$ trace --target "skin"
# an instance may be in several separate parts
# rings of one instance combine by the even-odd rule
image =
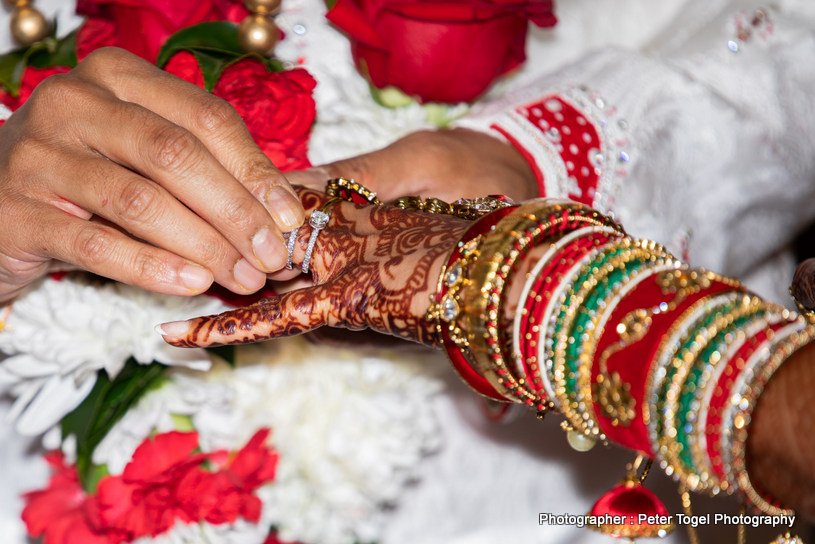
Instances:
[[[0,129],[0,301],[6,301],[49,270],[77,267],[126,283],[165,294],[192,295],[206,290],[214,280],[237,293],[253,293],[265,283],[267,274],[284,266],[287,255],[281,234],[303,223],[304,208],[284,177],[252,141],[238,114],[224,101],[161,70],[134,55],[118,49],[101,49],[90,55],[69,73],[48,78]]]
[[[199,318],[190,322],[175,322],[162,325],[166,340],[175,345],[185,347],[257,342],[275,337],[296,335],[325,326],[357,330],[369,329],[427,345],[436,345],[434,324],[424,318],[430,296],[435,290],[442,264],[455,242],[467,228],[468,222],[450,217],[411,212],[388,206],[361,206],[343,202],[332,205],[330,224],[318,235],[310,268],[314,286],[291,291],[281,296],[266,298],[252,305],[219,315]],[[294,263],[301,263],[312,229],[307,226],[299,230]],[[304,190],[301,194],[306,208],[317,209],[327,200],[324,194]]]
[[[450,202],[460,198],[471,198],[494,194],[505,194],[518,202],[539,196],[537,182],[529,164],[515,148],[488,135],[465,129],[415,132],[380,150],[321,166],[306,171],[286,173],[292,183],[323,191],[327,179],[341,177],[354,179],[375,192],[383,202],[387,202],[406,195],[418,195],[424,197],[435,197]]]

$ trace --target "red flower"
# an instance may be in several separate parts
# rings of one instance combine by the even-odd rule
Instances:
[[[185,51],[181,51],[171,57],[165,66],[164,70],[199,87],[204,88],[204,78],[198,62],[192,53]]]
[[[145,536],[157,536],[172,527],[177,519],[189,522],[194,520],[178,502],[175,496],[175,488],[188,472],[197,469],[206,456],[192,453],[198,448],[198,433],[169,432],[156,436],[152,441],[148,439],[137,448],[132,459],[127,465],[122,475],[106,477],[99,482],[95,504],[92,512],[95,523],[101,528],[113,528],[128,535],[130,540]]]
[[[44,536],[44,544],[118,544],[149,536],[156,536],[168,530],[178,521],[192,523],[205,521],[214,524],[234,523],[239,516],[251,522],[259,521],[262,504],[254,492],[260,486],[274,479],[277,455],[266,443],[269,429],[262,429],[237,453],[222,451],[206,455],[196,452],[198,445],[197,433],[170,432],[145,440],[137,449],[121,476],[106,476],[100,481],[95,495],[88,496],[80,486],[75,467],[65,466],[61,454],[51,454],[47,457],[55,472],[46,489],[27,494],[23,518],[31,536]],[[206,461],[218,469],[213,472],[204,468]]]
[[[238,22],[249,13],[239,0],[175,0],[171,2],[160,0],[79,0],[77,4],[77,13],[89,17],[77,36],[77,51],[80,59],[95,49],[105,46],[117,46],[128,50],[154,63],[160,48],[170,35],[184,28],[201,22],[223,20]]]
[[[31,537],[42,536],[44,544],[113,544],[121,541],[120,535],[109,531],[99,531],[90,525],[87,510],[89,498],[80,485],[75,467],[65,465],[62,453],[51,453],[45,456],[54,471],[46,489],[28,493],[24,495],[26,503],[22,513],[22,518]]]
[[[528,20],[541,27],[552,26],[556,23],[551,0],[338,0],[326,17],[350,35],[353,55],[358,68],[378,89],[391,85],[423,101],[456,102],[473,100],[485,91],[495,78],[513,69],[525,60],[525,43]]]
[[[265,483],[274,480],[278,459],[278,455],[266,445],[270,433],[270,429],[260,429],[237,454],[225,471],[231,475],[241,484],[242,489],[248,492],[253,491]]]
[[[214,89],[214,94],[227,100],[242,117],[256,143],[281,171],[306,168],[310,166],[307,156],[307,143],[316,114],[315,104],[312,95],[316,82],[306,70],[300,68],[281,72],[269,72],[263,63],[251,58],[247,58],[226,68]]]
[[[0,87],[0,102],[13,111],[17,109],[28,100],[34,89],[37,85],[50,76],[70,71],[70,67],[59,66],[55,67],[39,68],[29,66],[24,70],[18,97],[14,97],[9,93],[4,91]]]

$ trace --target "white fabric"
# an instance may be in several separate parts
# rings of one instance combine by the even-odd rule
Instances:
[[[623,114],[630,128],[632,160],[618,197],[615,211],[631,233],[670,242],[688,235],[691,260],[722,272],[742,275],[763,262],[759,291],[778,300],[792,262],[786,252],[772,262],[767,256],[783,247],[804,219],[813,215],[812,157],[815,111],[807,93],[813,89],[812,10],[806,0],[778,2],[772,39],[747,43],[737,55],[726,50],[734,12],[753,10],[752,1],[705,0],[619,1],[565,0],[557,6],[560,23],[555,29],[532,30],[526,67],[489,93],[494,98],[546,74],[544,82],[528,91],[529,98],[569,84],[587,84]],[[537,526],[538,512],[584,514],[598,496],[617,482],[630,455],[614,448],[598,448],[584,455],[570,451],[554,417],[541,424],[528,414],[506,425],[489,424],[478,412],[478,399],[448,371],[449,394],[438,397],[435,406],[443,425],[444,450],[424,463],[421,479],[403,498],[383,543],[609,542],[607,537],[569,527]],[[312,140],[311,159],[318,163],[377,148],[406,133],[428,126],[425,110],[416,105],[398,110],[383,109],[370,100],[366,83],[352,69],[346,40],[322,20],[323,0],[284,0],[279,23],[288,37],[276,49],[282,58],[302,58],[317,80],[318,121]],[[0,434],[0,530],[10,544],[24,543],[18,517],[20,505],[14,494],[44,481],[44,465],[5,427]],[[673,512],[681,511],[670,483],[659,474],[649,478]],[[736,511],[731,501],[698,502],[699,511]],[[41,10],[66,14],[68,4],[53,0],[36,0]],[[517,101],[502,98],[486,115],[494,115]],[[493,119],[488,117],[463,123],[485,131]],[[725,538],[732,539],[735,527],[719,527]],[[433,356],[427,365],[444,365],[442,356]],[[680,531],[668,541],[683,542],[686,535]]]

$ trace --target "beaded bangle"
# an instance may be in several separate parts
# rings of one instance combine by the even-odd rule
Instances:
[[[551,296],[551,292],[565,270],[590,249],[608,243],[610,236],[619,235],[617,231],[608,227],[589,227],[570,233],[551,246],[528,274],[528,278],[521,291],[520,300],[526,302],[517,310],[513,324],[513,355],[518,373],[526,375],[532,387],[539,391],[543,389],[540,365],[537,356],[537,345],[540,337],[541,325],[541,316]],[[521,330],[526,331],[522,336]]]
[[[707,446],[707,457],[713,471],[720,483],[721,488],[726,491],[731,491],[724,465],[721,435],[724,412],[730,398],[730,394],[737,378],[744,369],[747,361],[761,346],[770,337],[783,327],[788,325],[788,312],[782,311],[781,320],[758,332],[749,337],[742,345],[738,347],[734,355],[720,368],[718,377],[710,382],[715,385],[708,390],[707,413],[704,432]]]
[[[737,486],[739,490],[753,506],[768,515],[790,515],[793,511],[781,507],[774,501],[760,494],[754,487],[746,467],[746,445],[749,425],[756,402],[771,377],[789,356],[815,337],[815,325],[809,324],[804,318],[800,317],[790,325],[780,330],[772,339],[773,345],[768,354],[763,350],[750,360],[736,382],[723,423],[722,441],[727,440],[730,433],[730,448],[723,447],[725,460],[733,468],[729,478],[731,484]]]
[[[544,341],[538,343],[538,360],[544,361],[541,376],[541,381],[548,396],[556,405],[558,409],[562,409],[557,403],[557,397],[555,393],[555,366],[554,362],[555,330],[560,307],[565,303],[569,288],[573,285],[575,280],[590,263],[594,261],[596,257],[604,252],[608,244],[617,243],[618,239],[611,239],[608,243],[591,249],[571,266],[562,276],[563,280],[557,284],[550,297],[549,303],[545,308],[542,319],[540,320],[541,326],[545,326]]]
[[[468,275],[472,258],[478,255],[477,249],[482,237],[488,232],[505,216],[516,208],[512,206],[501,209],[485,216],[472,225],[453,249],[439,276],[435,295],[431,297],[431,303],[426,318],[435,322],[440,337],[453,367],[465,383],[478,393],[491,399],[506,402],[506,398],[502,395],[475,369],[469,350],[469,345],[465,333],[455,324],[462,307],[457,299],[459,291],[468,280]]]
[[[582,340],[579,348],[575,348],[577,343],[567,347],[569,370],[576,379],[576,394],[577,408],[590,428],[598,428],[598,433],[603,434],[595,410],[595,404],[607,413],[613,412],[614,421],[622,421],[628,424],[636,415],[633,400],[629,392],[630,386],[621,380],[618,373],[609,374],[604,363],[593,381],[593,363],[597,343],[599,322],[607,312],[615,307],[622,299],[620,293],[626,290],[654,272],[667,270],[675,267],[673,259],[658,255],[653,255],[643,261],[634,260],[621,269],[620,280],[604,293],[597,293],[580,308],[571,335]]]
[[[658,450],[661,458],[670,468],[670,475],[684,483],[689,490],[699,489],[700,483],[695,475],[688,476],[688,472],[679,460],[678,453],[679,445],[676,441],[678,433],[676,421],[682,385],[690,369],[701,351],[718,332],[722,328],[730,325],[735,315],[742,315],[755,310],[758,300],[745,295],[733,302],[710,310],[704,316],[690,331],[668,367],[668,372],[663,385],[660,389],[660,394],[662,407],[661,430]]]
[[[624,288],[614,306],[606,309],[595,330],[594,356],[591,363],[594,409],[602,430],[608,438],[651,457],[654,453],[648,427],[650,406],[653,401],[649,391],[654,381],[655,367],[660,350],[664,350],[666,339],[682,328],[682,318],[691,307],[703,299],[733,288],[712,273],[685,268],[674,260],[672,268],[650,270]],[[631,363],[642,360],[640,365]]]
[[[513,375],[512,366],[505,363],[507,344],[503,316],[499,310],[504,303],[505,289],[519,259],[533,246],[545,240],[583,226],[616,226],[611,220],[579,204],[567,201],[535,200],[521,206],[499,222],[494,231],[486,236],[481,248],[482,256],[475,264],[471,276],[472,282],[465,285],[462,297],[468,307],[462,314],[462,329],[468,330],[468,337],[477,367],[496,389],[515,401],[528,404],[539,410],[545,409],[548,405],[523,378]]]
[[[668,457],[674,468],[674,477],[683,482],[689,490],[708,491],[719,487],[717,478],[693,463],[694,435],[693,428],[688,419],[689,414],[695,418],[698,409],[690,413],[692,408],[691,404],[699,387],[699,381],[704,373],[709,360],[714,364],[721,362],[721,354],[718,350],[720,338],[732,332],[738,327],[743,327],[752,320],[762,319],[769,306],[753,298],[749,306],[738,307],[708,329],[709,337],[703,341],[695,340],[699,345],[696,358],[688,364],[682,365],[674,375],[668,393],[666,403],[673,415],[672,422],[666,429],[666,434],[671,437],[671,446],[668,450]],[[675,399],[670,396],[675,393]]]
[[[672,259],[660,259],[634,276],[614,292],[614,299],[602,303],[602,310],[591,323],[592,334],[588,335],[584,343],[580,376],[581,388],[592,387],[592,396],[595,401],[594,413],[609,418],[612,426],[622,425],[627,427],[636,416],[636,397],[630,395],[630,382],[622,378],[619,372],[609,371],[608,362],[609,358],[622,349],[636,342],[639,338],[634,336],[634,328],[627,317],[630,313],[626,313],[614,329],[621,339],[617,343],[608,345],[602,350],[600,356],[596,357],[610,319],[624,299],[644,281],[651,280],[666,272],[671,272],[679,266],[678,262]],[[643,335],[648,325],[642,324]],[[625,396],[630,397],[630,402],[625,401]],[[659,304],[654,312],[659,313]]]
[[[721,338],[715,349],[722,355],[719,361],[714,361],[715,357],[708,358],[697,383],[696,390],[691,400],[694,417],[688,417],[691,429],[686,434],[691,437],[690,444],[692,461],[685,463],[694,467],[703,482],[708,479],[712,482],[709,489],[713,495],[728,487],[726,480],[722,480],[719,473],[715,470],[707,438],[707,430],[711,401],[721,377],[732,361],[738,361],[738,357],[758,334],[778,323],[783,317],[784,312],[780,312],[773,309],[765,315],[746,323],[741,330],[731,331],[726,334],[731,338],[730,346],[727,345],[727,337]]]
[[[562,410],[573,427],[587,434],[604,439],[599,430],[597,423],[588,403],[581,401],[576,389],[578,360],[574,351],[571,347],[575,346],[578,337],[573,332],[573,324],[579,310],[585,305],[587,296],[611,275],[616,275],[616,280],[624,275],[627,267],[637,268],[648,259],[653,259],[658,256],[669,257],[660,247],[649,247],[649,242],[624,240],[619,244],[610,244],[605,252],[594,262],[589,264],[577,279],[561,309],[554,332],[557,341],[555,345],[553,361],[555,384],[555,392]],[[591,394],[590,389],[584,395],[587,401]]]
[[[668,367],[683,344],[693,328],[713,310],[722,306],[732,303],[743,294],[739,292],[727,291],[712,297],[705,297],[696,301],[684,311],[663,337],[658,347],[649,371],[645,391],[647,401],[643,405],[645,412],[644,417],[654,457],[660,461],[660,467],[670,475],[672,471],[662,457],[659,446],[662,427],[662,403],[660,397],[662,386],[668,375]]]

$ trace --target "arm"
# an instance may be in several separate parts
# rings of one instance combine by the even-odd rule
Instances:
[[[165,340],[178,346],[195,346],[247,342],[305,332],[323,325],[359,329],[366,327],[430,345],[439,344],[441,334],[456,369],[473,388],[497,399],[525,403],[540,411],[556,405],[576,431],[609,439],[682,467],[683,480],[691,489],[712,490],[715,481],[738,481],[740,463],[748,462],[751,479],[782,502],[813,516],[815,469],[805,452],[815,422],[805,392],[813,380],[813,329],[782,308],[749,295],[738,282],[684,266],[660,246],[626,238],[616,225],[597,213],[574,204],[533,201],[501,219],[472,226],[450,218],[380,206],[332,205],[331,225],[319,234],[312,267],[315,285],[224,314],[161,325]],[[737,453],[729,460],[711,453],[709,479],[700,480],[664,426],[653,438],[641,418],[646,405],[653,423],[662,410],[648,400],[653,393],[660,403],[679,402],[693,386],[712,410],[718,401],[720,424],[712,420],[692,431],[722,440],[722,429],[743,429],[732,421],[755,419],[747,442],[737,433],[723,440],[721,448],[748,447],[747,455]],[[511,354],[503,349],[509,339],[527,339],[538,333],[541,346],[553,340],[554,369],[534,371],[536,347],[515,343]],[[430,300],[443,301],[435,285],[458,301],[460,313],[433,323]],[[586,385],[555,385],[554,398],[543,382],[561,383],[570,364],[591,378]],[[433,282],[437,275],[453,269],[455,262],[464,263],[464,280]],[[679,369],[671,379],[645,378],[673,360]],[[755,398],[765,383],[744,373],[746,368],[759,377],[781,366],[758,402]],[[559,332],[546,330],[528,317],[558,316]],[[479,240],[477,234],[485,235],[468,261],[456,240]],[[745,395],[748,404],[726,412],[730,395]],[[308,209],[326,202],[324,194],[304,193]],[[683,430],[682,411],[672,410],[675,416],[663,423]],[[579,331],[582,316],[596,323],[588,337]],[[514,254],[513,245],[523,238],[532,250]],[[299,233],[297,263],[310,232]],[[706,329],[705,342],[682,345]],[[591,409],[577,407],[575,398],[592,399]],[[504,317],[493,316],[489,304],[497,304]],[[571,353],[569,337],[584,351]],[[556,284],[571,295],[558,299]],[[516,264],[503,269],[506,259],[516,259]],[[509,270],[505,285],[496,278]],[[597,306],[597,323],[588,309]],[[580,353],[591,353],[589,366]],[[468,341],[463,344],[454,339],[463,335]],[[533,284],[531,291],[517,287]],[[779,434],[778,422],[787,429]]]

